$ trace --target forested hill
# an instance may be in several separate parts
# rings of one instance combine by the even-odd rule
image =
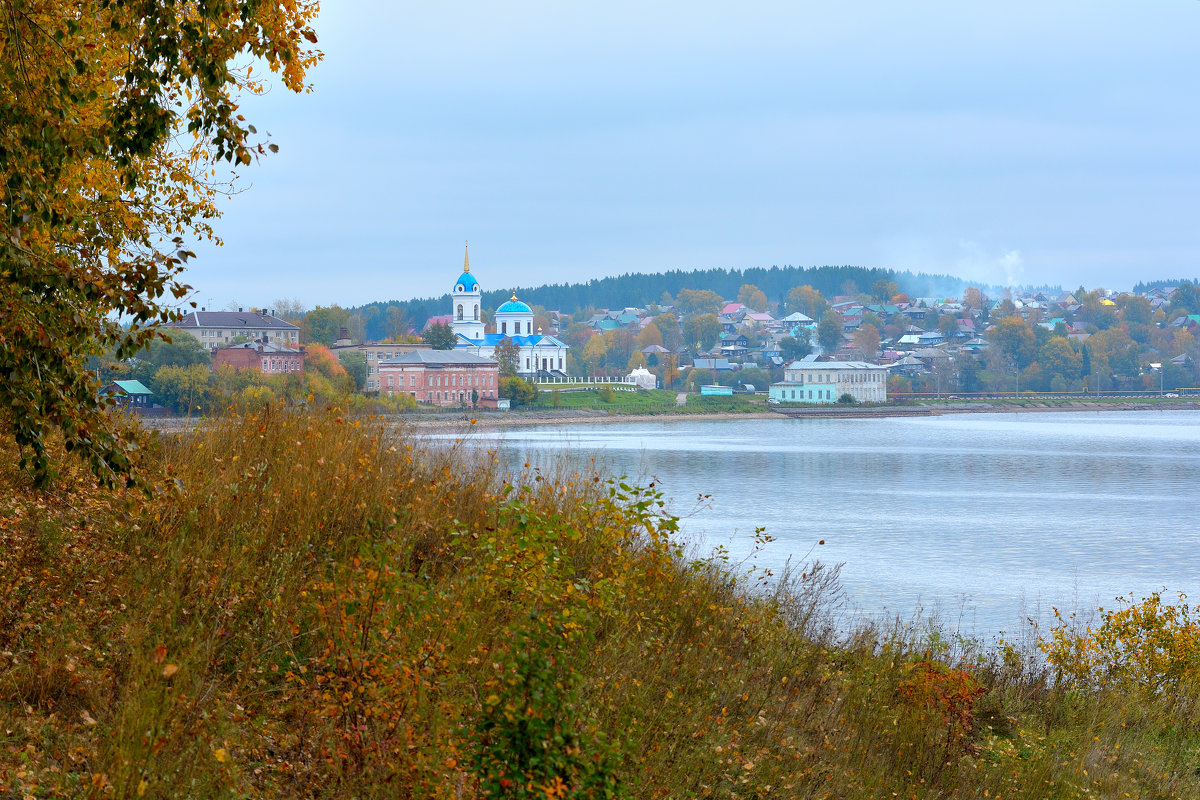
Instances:
[[[483,293],[483,308],[493,309],[509,297],[514,289],[522,301],[567,313],[586,307],[605,308],[640,307],[652,302],[658,302],[664,293],[674,296],[682,289],[709,289],[729,299],[736,298],[742,284],[754,284],[773,301],[781,301],[789,290],[797,286],[810,285],[827,297],[868,290],[879,279],[895,281],[902,291],[912,296],[959,296],[969,283],[956,277],[852,266],[786,267],[771,268],[678,270],[649,274],[626,274],[579,283],[497,288]],[[368,338],[382,337],[388,307],[400,306],[410,324],[419,329],[429,317],[449,312],[449,293],[436,298],[371,303],[352,310],[360,312],[366,322]]]
[[[1133,287],[1132,292],[1136,294],[1140,294],[1155,289],[1160,289],[1170,287],[1176,287],[1184,283],[1189,283],[1193,285],[1200,285],[1200,278],[1165,279],[1146,281],[1140,281]]]

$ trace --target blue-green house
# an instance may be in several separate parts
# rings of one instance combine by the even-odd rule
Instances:
[[[113,396],[117,405],[124,406],[149,407],[153,392],[136,380],[116,380],[101,389],[101,394]]]
[[[781,403],[833,403],[837,400],[835,383],[822,384],[802,383],[791,381],[785,381],[769,385],[769,397]]]

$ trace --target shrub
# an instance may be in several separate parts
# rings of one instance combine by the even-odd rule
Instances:
[[[494,665],[499,675],[487,683],[495,691],[487,696],[475,733],[479,743],[474,765],[480,788],[488,798],[614,798],[620,789],[614,770],[614,753],[602,740],[582,734],[577,716],[581,675],[571,667],[570,643],[581,638],[581,627],[569,628],[534,613],[516,633],[513,649]]]
[[[499,385],[499,396],[510,399],[510,403],[514,407],[526,405],[531,405],[536,402],[538,393],[536,386],[520,377],[512,376],[510,377],[501,377]]]
[[[1200,611],[1189,606],[1181,593],[1177,604],[1164,604],[1160,594],[1156,592],[1138,602],[1131,596],[1121,599],[1123,607],[1117,610],[1102,610],[1099,626],[1079,628],[1072,619],[1064,620],[1056,608],[1054,612],[1059,624],[1053,628],[1049,639],[1039,639],[1038,645],[1054,669],[1059,682],[1074,689],[1094,689],[1113,685],[1121,691],[1153,696],[1161,694],[1174,698],[1200,695]]]
[[[277,402],[274,392],[267,386],[256,385],[248,386],[237,393],[232,399],[231,407],[242,413],[246,413],[263,410]]]

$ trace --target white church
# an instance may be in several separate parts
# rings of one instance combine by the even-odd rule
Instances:
[[[533,328],[534,313],[527,303],[519,301],[514,291],[511,299],[499,306],[494,313],[495,332],[486,334],[481,309],[482,289],[470,270],[469,251],[464,256],[464,270],[457,280],[452,291],[451,327],[457,338],[456,349],[493,359],[496,346],[505,338],[512,339],[519,349],[518,373],[528,378],[566,377],[566,357],[569,346],[556,338]]]

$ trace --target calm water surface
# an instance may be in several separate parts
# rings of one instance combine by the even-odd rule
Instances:
[[[1143,411],[1103,413],[966,414],[914,419],[833,420],[793,419],[637,422],[513,428],[483,437],[509,454],[549,467],[568,457],[635,478],[657,480],[683,521],[685,534],[706,549],[723,544],[736,560],[750,553],[756,526],[775,538],[756,558],[760,565],[774,568],[811,552],[825,562],[841,563],[844,587],[858,613],[910,616],[918,608],[935,611],[963,631],[985,636],[1021,628],[1027,616],[1044,618],[1051,606],[1068,609],[1109,606],[1117,595],[1200,589],[1200,413]]]

